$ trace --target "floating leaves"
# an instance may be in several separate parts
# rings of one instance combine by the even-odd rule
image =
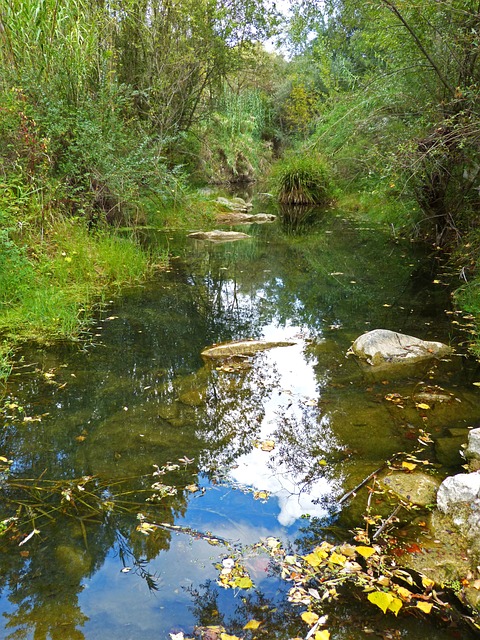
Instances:
[[[399,610],[402,606],[402,601],[391,593],[387,592],[379,591],[375,591],[368,594],[368,600],[373,604],[377,606],[385,613],[389,610],[397,615]]]
[[[247,590],[254,586],[252,581],[245,568],[235,559],[229,557],[223,559],[221,565],[215,565],[220,571],[219,577],[217,580],[217,584],[227,589],[230,588],[235,588]]]
[[[245,630],[255,630],[259,628],[262,623],[254,619],[252,619],[242,628]]]

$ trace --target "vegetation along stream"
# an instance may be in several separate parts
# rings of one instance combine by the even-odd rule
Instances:
[[[310,628],[300,614],[307,609],[287,597],[291,586],[257,543],[271,549],[282,543],[292,553],[307,554],[324,540],[334,545],[353,541],[365,527],[364,513],[382,513],[385,496],[363,490],[341,502],[341,497],[389,460],[424,446],[440,478],[460,466],[451,432],[479,423],[478,365],[457,353],[445,361],[430,361],[399,377],[376,376],[347,353],[353,339],[367,330],[380,327],[451,343],[457,342],[448,313],[449,293],[439,273],[440,263],[421,248],[331,210],[305,230],[279,223],[243,226],[251,238],[222,244],[188,238],[186,233],[151,232],[148,242],[166,245],[173,257],[169,270],[157,273],[146,285],[129,290],[103,310],[86,348],[69,344],[24,352],[10,379],[4,406],[1,451],[5,467],[2,498],[4,515],[18,518],[16,530],[7,518],[1,540],[1,638],[150,640],[188,637],[305,638]],[[328,629],[334,640],[372,637],[422,639],[470,638],[471,630],[440,616],[386,614],[368,602],[362,590],[339,587],[339,597],[324,606]],[[293,343],[242,358],[210,362],[200,356],[209,344],[252,337]],[[422,512],[415,527],[396,523],[389,543],[396,554],[425,553],[435,543],[422,528]],[[451,400],[422,411],[413,398],[433,387],[451,394]],[[372,532],[381,522],[372,515]]]

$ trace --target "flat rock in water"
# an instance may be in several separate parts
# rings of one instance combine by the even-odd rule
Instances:
[[[440,483],[436,478],[430,475],[417,471],[410,473],[398,471],[384,477],[379,480],[386,488],[391,490],[400,498],[405,501],[421,506],[425,506],[435,503],[438,488]]]
[[[253,206],[251,203],[247,203],[244,199],[237,197],[230,199],[223,197],[218,197],[215,202],[221,206],[231,211],[240,212],[246,212],[253,208]]]
[[[452,349],[447,345],[439,342],[425,341],[412,336],[402,334],[389,330],[377,329],[364,334],[356,339],[352,346],[353,353],[362,359],[366,359],[369,364],[376,365],[407,363],[413,363],[435,357],[441,357],[451,353]]]
[[[210,231],[203,231],[193,232],[187,235],[188,237],[202,240],[206,240],[216,242],[226,242],[247,239],[251,237],[247,234],[239,232],[231,231],[214,230]]]
[[[241,341],[235,341],[217,345],[204,349],[201,353],[202,356],[210,358],[225,358],[235,356],[249,356],[254,354],[257,352],[279,347],[291,346],[297,343],[293,342],[282,341],[278,342],[273,342],[257,340],[245,340]]]
[[[272,222],[276,219],[276,215],[263,213],[255,214],[233,212],[231,213],[218,214],[217,218],[217,222],[224,224],[243,224],[254,223],[261,224],[265,223]]]

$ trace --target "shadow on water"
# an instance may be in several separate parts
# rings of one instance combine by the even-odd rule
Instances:
[[[249,241],[221,245],[189,240],[179,233],[151,233],[150,242],[169,247],[172,267],[143,286],[126,293],[99,316],[88,345],[26,350],[10,383],[3,413],[1,454],[13,461],[9,478],[3,478],[3,514],[20,518],[20,536],[11,528],[0,538],[2,565],[0,583],[4,638],[131,639],[169,638],[170,633],[192,634],[194,625],[221,624],[235,634],[251,619],[262,620],[263,636],[281,640],[306,634],[298,612],[284,597],[288,588],[269,568],[265,558],[252,556],[247,567],[257,589],[236,594],[218,587],[216,561],[269,535],[306,548],[321,538],[350,539],[349,529],[362,524],[363,496],[339,512],[337,499],[396,452],[415,448],[420,430],[430,426],[434,439],[444,437],[451,427],[465,427],[480,420],[475,387],[476,366],[457,356],[450,362],[431,362],[399,377],[376,376],[346,354],[352,340],[367,329],[381,327],[447,341],[451,338],[447,315],[448,295],[444,288],[433,287],[435,263],[418,248],[329,212],[309,224],[248,226]],[[431,621],[384,616],[353,596],[328,609],[331,638],[394,637],[444,639],[459,636]],[[242,338],[261,338],[294,342],[243,360],[210,363],[200,354],[207,345]],[[440,385],[461,401],[434,407],[427,425],[413,398],[427,386]],[[385,398],[391,392],[407,398],[401,409]]]

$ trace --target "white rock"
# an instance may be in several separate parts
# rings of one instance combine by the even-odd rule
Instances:
[[[468,437],[468,443],[467,447],[465,451],[465,457],[468,459],[473,459],[480,460],[480,428],[469,430]]]
[[[437,503],[438,507],[442,512],[453,514],[458,511],[466,508],[472,512],[478,510],[480,503],[480,472],[464,473],[448,477],[441,483],[437,493]]]
[[[424,341],[415,337],[402,334],[393,331],[381,329],[377,329],[364,334],[356,339],[352,346],[353,353],[373,365],[378,365],[392,363],[412,363],[434,357],[441,357],[450,353],[452,348],[442,343],[430,341]]]

